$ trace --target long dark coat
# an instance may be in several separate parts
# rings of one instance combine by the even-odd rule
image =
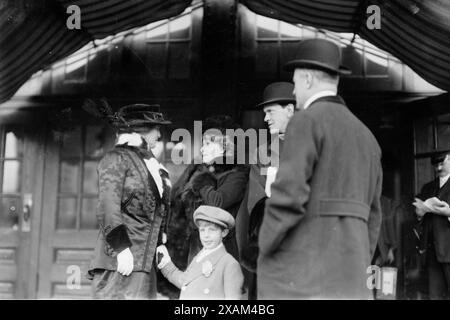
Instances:
[[[256,273],[256,266],[258,254],[258,237],[260,228],[264,214],[265,204],[267,197],[265,189],[267,174],[267,169],[271,166],[278,168],[279,160],[275,163],[262,163],[261,156],[256,156],[262,154],[266,155],[274,153],[272,159],[279,158],[279,153],[282,149],[283,144],[283,140],[279,139],[279,150],[270,150],[270,144],[266,143],[260,145],[255,153],[255,157],[251,161],[249,173],[248,185],[236,219],[236,235],[239,251],[241,265],[250,272]]]
[[[443,263],[450,263],[450,222],[448,217],[443,216],[431,213],[427,213],[421,222],[423,229],[423,233],[421,239],[421,249],[429,249],[430,241],[434,241],[434,245],[438,262]],[[439,189],[439,179],[436,179],[422,186],[421,192],[416,197],[424,201],[431,197],[435,197],[450,204],[450,181],[448,181]]]
[[[157,245],[161,240],[161,229],[164,228],[169,207],[170,183],[168,183],[168,173],[161,171],[164,191],[162,199],[156,185],[143,160],[152,156],[151,152],[136,147],[122,146],[117,146],[106,154],[98,164],[99,188],[99,197],[97,211],[97,216],[100,225],[100,229],[93,257],[89,269],[90,274],[96,269],[117,270],[117,254],[125,248],[130,247],[134,260],[133,272],[139,271],[150,272],[154,266],[155,253]]]
[[[259,237],[258,280],[258,299],[370,298],[372,294],[366,284],[368,276],[366,272],[376,245],[381,221],[380,199],[382,182],[381,153],[378,143],[370,131],[349,110],[338,96],[318,99],[310,107],[295,114],[288,125],[285,141],[276,180],[272,185],[272,195],[266,202],[266,209]]]

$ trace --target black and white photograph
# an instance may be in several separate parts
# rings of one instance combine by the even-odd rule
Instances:
[[[0,0],[0,300],[139,300],[170,301],[172,316],[267,315],[280,316],[279,300],[450,300],[450,65],[450,0]]]

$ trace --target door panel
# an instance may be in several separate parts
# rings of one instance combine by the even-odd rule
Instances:
[[[96,217],[97,195],[98,191],[97,164],[102,155],[113,146],[114,136],[110,129],[101,125],[78,125],[72,131],[61,134],[57,140],[51,131],[47,138],[45,173],[43,217],[40,246],[38,298],[65,299],[90,298],[90,282],[86,277],[88,267],[98,233],[98,227]]]
[[[40,198],[40,192],[42,156],[40,155],[42,146],[42,130],[32,128],[19,124],[0,124],[0,298],[6,299],[19,298],[32,298],[35,293],[37,257],[37,245],[39,234],[39,224],[40,212],[38,206],[41,201],[32,201]]]

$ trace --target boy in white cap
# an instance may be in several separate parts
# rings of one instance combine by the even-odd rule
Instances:
[[[177,287],[181,289],[180,299],[240,299],[242,292],[243,280],[243,276],[240,265],[226,250],[222,242],[222,240],[234,226],[235,222],[233,216],[225,210],[217,207],[202,205],[196,209],[193,215],[193,219],[195,224],[199,229],[200,240],[203,248],[194,258],[188,267],[185,272],[180,271],[172,262],[166,247],[162,245],[157,248],[157,252],[164,255],[158,265],[158,267],[166,278]]]

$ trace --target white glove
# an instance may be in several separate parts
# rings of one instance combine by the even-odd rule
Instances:
[[[160,269],[164,268],[171,260],[170,256],[167,249],[165,245],[161,245],[159,246],[158,246],[156,251],[158,255],[159,254],[163,254],[163,256],[161,260],[157,266]]]
[[[133,270],[134,264],[134,259],[132,254],[129,248],[127,248],[123,250],[117,255],[117,272],[118,272],[123,275],[126,276],[130,275]]]

